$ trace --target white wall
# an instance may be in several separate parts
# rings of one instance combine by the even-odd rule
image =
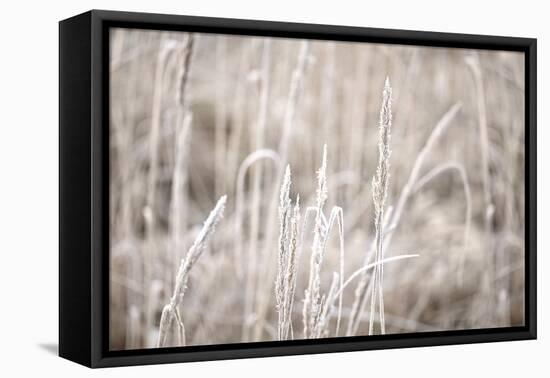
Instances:
[[[536,377],[549,374],[550,331],[542,315],[548,313],[548,300],[542,301],[550,283],[542,269],[547,262],[544,253],[550,244],[545,228],[550,226],[542,214],[550,210],[549,197],[539,195],[539,341],[534,341],[306,356],[127,368],[91,371],[59,358],[49,351],[57,342],[58,152],[57,99],[58,30],[57,21],[93,8],[333,24],[534,37],[539,39],[538,123],[539,127],[539,194],[550,191],[549,175],[544,171],[544,162],[550,162],[550,150],[543,141],[550,141],[547,128],[548,114],[544,106],[548,101],[549,76],[547,72],[550,29],[543,1],[469,1],[397,1],[385,0],[376,2],[337,0],[329,2],[288,0],[258,1],[231,0],[127,1],[87,1],[60,2],[4,1],[0,26],[0,90],[1,96],[0,127],[0,254],[0,375],[5,377],[40,374],[74,377],[95,375],[147,377],[155,375],[176,376],[241,376],[245,377],[302,375],[315,376],[391,376],[453,377],[478,376],[515,377],[532,372]]]

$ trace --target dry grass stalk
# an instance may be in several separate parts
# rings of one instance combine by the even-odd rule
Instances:
[[[167,59],[173,47],[170,43],[161,47],[158,53],[155,73],[154,78],[154,87],[151,116],[151,125],[149,137],[149,168],[147,180],[147,186],[146,203],[144,213],[146,228],[146,234],[150,235],[153,231],[155,215],[154,217],[155,208],[156,186],[157,182],[159,153],[158,154],[159,142],[159,134],[160,128],[163,97],[163,88],[165,68]]]
[[[250,40],[240,48],[238,70],[235,80],[232,84],[231,97],[232,95],[231,105],[227,115],[231,117],[232,131],[228,136],[227,157],[227,162],[224,174],[228,177],[235,177],[241,157],[240,152],[243,138],[247,136],[248,114],[247,108],[248,100],[248,91],[251,85],[255,80],[250,80],[250,58],[254,49],[256,42],[255,40]]]
[[[289,267],[288,261],[289,255],[288,246],[290,230],[289,229],[292,208],[290,196],[291,176],[289,165],[287,165],[280,193],[279,216],[280,227],[279,242],[278,270],[275,285],[275,293],[278,315],[278,340],[285,340],[285,321],[284,317],[285,313],[285,279],[286,273]]]
[[[391,242],[394,232],[398,225],[407,202],[413,192],[414,187],[419,177],[424,161],[428,154],[455,117],[462,106],[462,103],[455,103],[443,116],[434,128],[423,147],[417,156],[408,179],[400,194],[396,205],[390,216],[386,216],[386,227],[392,230],[384,234],[383,241],[383,249],[387,250]],[[371,295],[375,288],[373,281],[369,287],[367,284],[367,278],[363,277],[358,284],[355,294],[355,300],[352,309],[352,315],[348,324],[348,335],[355,333],[358,327],[364,308],[364,299],[367,295]]]
[[[326,173],[326,144],[323,152],[322,165],[318,172],[318,185],[316,199],[316,206],[315,221],[313,231],[313,236],[312,251],[310,263],[309,283],[305,293],[305,297],[303,311],[304,338],[313,338],[317,333],[317,327],[321,309],[320,278],[321,265],[324,257],[323,240],[326,234],[323,219],[323,209],[328,196],[327,192]]]
[[[278,150],[284,162],[286,164],[290,138],[294,123],[296,111],[303,89],[305,76],[310,48],[310,41],[304,40],[301,45],[297,64],[292,74],[289,93],[283,121],[283,130]]]
[[[154,87],[151,116],[151,126],[149,138],[149,160],[150,164],[147,182],[147,194],[145,211],[146,228],[146,232],[150,234],[153,230],[155,217],[155,207],[156,187],[158,176],[159,144],[164,87],[164,78],[168,59],[170,55],[176,47],[173,42],[166,42],[159,50],[157,58],[154,80]],[[176,94],[176,100],[179,106],[178,111],[178,121],[181,122],[185,115],[188,105],[185,99],[193,49],[194,41],[193,35],[187,34],[185,40],[183,47],[178,51],[181,62],[178,62],[178,81],[179,89]]]
[[[391,107],[392,99],[392,90],[389,82],[389,78],[386,78],[383,93],[382,107],[380,112],[379,135],[379,159],[375,177],[373,179],[372,186],[373,200],[375,212],[375,216],[374,220],[375,230],[376,256],[374,261],[378,262],[384,258],[383,243],[383,231],[384,208],[387,196],[389,181],[389,174],[391,151],[390,145],[391,137],[392,113]],[[373,333],[375,306],[375,297],[378,296],[379,306],[380,332],[385,335],[384,303],[383,296],[383,267],[381,264],[376,266],[374,273],[374,278],[375,286],[371,295],[369,330],[369,334]]]
[[[235,234],[236,242],[234,247],[235,251],[236,261],[242,261],[242,250],[244,249],[242,233],[242,228],[244,211],[245,183],[246,176],[254,164],[260,164],[262,159],[272,162],[275,170],[278,170],[280,165],[280,160],[279,156],[275,151],[268,149],[262,149],[255,151],[246,157],[240,165],[238,169],[236,183],[235,194],[236,198],[235,213]],[[243,267],[239,264],[237,267],[237,276],[242,279],[243,276]],[[248,264],[248,272],[255,266]]]
[[[369,270],[381,265],[391,262],[409,258],[418,257],[418,254],[406,254],[402,255],[398,255],[393,257],[385,258],[373,263],[367,264],[357,270],[350,275],[340,288],[336,294],[335,297],[340,295],[347,286],[355,279]]]
[[[175,159],[172,177],[172,191],[171,195],[170,224],[173,242],[174,257],[177,263],[181,258],[178,252],[182,250],[182,243],[181,236],[187,228],[187,219],[188,209],[186,187],[188,179],[188,169],[189,143],[191,136],[192,114],[190,110],[188,83],[195,36],[189,33],[185,35],[183,45],[178,52],[178,68],[176,76],[178,81],[175,96],[177,105],[175,139]]]
[[[323,210],[328,199],[327,170],[327,147],[326,143],[323,147],[323,159],[317,175],[318,182],[316,196],[316,205],[306,209],[303,228],[305,230],[307,226],[308,214],[315,214],[315,222],[313,226],[313,237],[308,286],[305,292],[304,306],[302,312],[305,338],[316,338],[328,336],[328,321],[331,315],[332,305],[338,283],[341,289],[343,284],[344,266],[344,218],[342,208],[337,206],[332,207],[328,221]],[[331,231],[336,221],[338,223],[340,274],[334,272],[331,287],[326,295],[321,295],[321,269]],[[338,334],[342,310],[342,291],[338,289],[339,293],[338,315],[335,334]]]
[[[479,137],[482,174],[483,189],[486,212],[485,216],[488,227],[490,226],[490,221],[494,212],[492,197],[492,193],[489,166],[489,154],[490,146],[488,128],[487,113],[485,99],[485,91],[483,81],[483,76],[478,54],[477,53],[466,59],[466,63],[471,69],[474,79],[478,111]]]
[[[363,268],[359,269],[361,278],[358,283],[354,292],[354,301],[348,317],[348,325],[346,335],[349,336],[357,334],[361,322],[364,318],[364,313],[368,300],[371,296],[374,286],[374,274],[369,277],[367,274],[368,269],[363,269],[371,265],[370,262],[376,250],[376,237],[372,242],[365,256],[364,264]],[[393,228],[389,226],[389,221],[394,208],[390,206],[384,214],[384,222],[383,229],[386,230],[383,234],[384,239],[391,229]],[[375,261],[372,265],[372,269],[378,265]]]
[[[243,341],[248,339],[251,325],[253,318],[251,314],[253,306],[254,290],[254,274],[256,267],[256,258],[250,254],[256,252],[248,249],[246,257],[244,260],[241,252],[244,248],[242,225],[244,221],[245,205],[244,201],[245,193],[245,181],[246,175],[254,164],[260,164],[262,159],[272,162],[276,170],[279,170],[280,160],[278,155],[275,151],[267,149],[262,149],[252,153],[245,158],[239,167],[236,182],[236,201],[234,218],[235,232],[234,232],[236,240],[234,248],[235,252],[235,261],[239,262],[244,261],[247,263],[244,267],[240,264],[237,264],[237,275],[240,279],[245,278],[245,296],[243,310],[243,326],[241,334],[241,338]]]
[[[340,284],[338,291],[334,294],[329,296],[327,302],[327,306],[331,306],[337,298],[341,298],[346,287],[350,285],[352,281],[359,277],[366,277],[365,273],[370,270],[377,267],[389,262],[416,257],[418,257],[418,254],[407,254],[403,255],[400,255],[388,258],[385,258],[375,262],[367,264],[362,267],[351,274],[346,281]],[[347,324],[350,328],[348,329],[347,335],[356,334],[356,329],[349,325],[356,324],[351,321]],[[340,319],[342,310],[339,309],[338,316]],[[359,318],[357,322],[358,324],[363,318]],[[353,316],[352,312],[350,311],[349,317]],[[372,288],[371,286],[368,286],[368,290]],[[370,291],[367,291],[367,294],[370,294]],[[366,303],[366,301],[362,304]]]
[[[175,279],[174,273],[170,267],[178,264],[182,257],[183,243],[182,236],[185,235],[187,228],[187,221],[189,209],[188,205],[187,186],[189,175],[188,169],[189,151],[190,153],[189,143],[191,139],[191,130],[193,115],[190,109],[188,88],[189,74],[191,67],[191,58],[193,53],[194,37],[192,34],[185,34],[182,45],[177,52],[176,60],[177,68],[176,73],[177,83],[175,93],[175,97],[177,109],[176,114],[176,122],[174,144],[174,154],[175,156],[174,167],[172,174],[172,190],[170,204],[170,230],[172,241],[172,251],[170,255],[172,262],[167,268],[167,276],[171,278],[171,284],[173,284]]]
[[[161,317],[159,328],[158,347],[168,346],[171,341],[176,345],[185,346],[185,332],[184,325],[179,312],[179,307],[183,299],[186,290],[189,277],[189,272],[206,248],[207,242],[213,234],[217,225],[223,216],[227,198],[224,194],[218,201],[215,207],[210,213],[203,226],[186,256],[181,262],[177,275],[173,294],[168,304],[164,306]],[[171,330],[176,330],[176,335],[170,335]],[[168,339],[172,336],[172,340]]]
[[[396,205],[390,216],[385,217],[386,228],[390,227],[391,231],[384,233],[383,242],[384,240],[383,249],[387,250],[391,242],[394,232],[398,225],[405,207],[419,178],[420,172],[425,159],[435,144],[443,134],[462,107],[462,103],[456,103],[446,112],[434,128],[423,147],[417,156],[408,179],[401,192]],[[352,307],[352,311],[348,325],[347,335],[352,335],[357,331],[364,307],[365,299],[368,295],[372,295],[374,288],[373,284],[367,285],[368,281],[365,275],[359,282],[355,292],[355,299]],[[369,250],[367,257],[371,254]]]
[[[304,338],[318,338],[328,334],[328,319],[332,305],[332,297],[336,291],[334,280],[327,295],[321,295],[321,268],[331,230],[337,220],[340,242],[340,274],[334,274],[341,287],[343,283],[344,256],[343,213],[341,207],[334,207],[331,211],[328,221],[324,214],[324,207],[328,197],[326,172],[327,166],[327,146],[324,144],[322,164],[318,172],[318,185],[316,195],[316,206],[308,209],[315,214],[315,222],[313,226],[313,237],[308,286],[305,292],[303,311]],[[340,322],[342,298],[340,298],[337,326],[337,330]]]
[[[261,201],[262,193],[261,182],[263,174],[263,167],[260,163],[251,173],[252,187],[249,236],[250,242],[248,248],[249,263],[250,269],[247,278],[247,283],[248,289],[251,293],[255,293],[258,284],[254,282],[254,273],[257,269],[257,263],[259,244],[259,234],[261,221],[260,214]],[[260,80],[259,107],[257,115],[254,146],[256,151],[263,148],[265,141],[265,133],[267,124],[268,116],[270,92],[271,48],[271,41],[265,40],[262,45],[262,54],[260,72]],[[250,339],[250,324],[245,320],[242,337],[245,342]],[[245,308],[250,309],[253,307],[253,295],[246,298]]]
[[[435,144],[443,134],[457,114],[463,105],[460,102],[453,105],[443,116],[434,128],[423,147],[417,156],[410,174],[401,192],[396,205],[390,217],[386,217],[388,225],[391,231],[384,234],[383,243],[383,249],[387,250],[391,242],[394,232],[398,225],[407,202],[413,192],[414,187],[419,178],[420,172],[425,159]],[[353,330],[357,330],[358,324],[362,316],[363,306],[361,305],[362,299],[366,296],[366,292],[370,289],[372,294],[373,287],[367,287],[366,277],[359,282],[356,290],[354,303],[352,309],[356,309],[354,317],[350,317],[350,322],[348,325],[348,335],[353,333]]]
[[[466,58],[466,63],[472,72],[474,81],[477,105],[479,146],[480,150],[481,174],[482,178],[484,203],[484,222],[486,239],[485,248],[486,277],[485,290],[495,294],[495,272],[496,260],[494,252],[496,242],[493,239],[493,219],[495,211],[495,207],[493,201],[493,192],[490,168],[490,160],[489,152],[491,148],[489,137],[486,99],[483,74],[478,52]],[[495,301],[499,301],[496,295],[491,295],[490,300],[489,307],[493,307]]]
[[[345,256],[344,233],[344,222],[343,209],[336,205],[332,210],[328,221],[326,242],[327,241],[335,221],[339,222],[338,223],[339,249],[339,272],[338,276],[340,280],[339,285],[339,294],[334,296],[339,298],[336,325],[334,335],[338,336],[341,321],[343,304],[343,293],[342,289],[344,284],[344,270]],[[331,301],[327,301],[327,310],[331,310],[332,303]],[[327,316],[330,315],[327,311]]]
[[[227,63],[225,59],[227,55],[227,45],[225,37],[220,36],[216,43],[216,66],[217,76],[216,80],[215,109],[215,152],[214,164],[215,178],[215,194],[219,195],[226,192],[226,182],[224,173],[227,163],[227,126],[227,102],[226,98],[227,86],[226,81],[223,79],[227,77]]]
[[[400,195],[391,217],[390,226],[395,229],[398,225],[405,207],[405,206],[413,192],[414,187],[419,177],[425,159],[436,143],[446,130],[463,105],[459,102],[453,105],[442,117],[434,128],[415,160],[413,167],[405,185],[401,191]],[[384,248],[387,249],[391,242],[394,232],[389,232],[384,240]]]
[[[279,142],[278,151],[281,161],[281,165],[275,179],[277,183],[281,183],[283,179],[285,165],[288,161],[288,152],[292,131],[294,128],[296,111],[302,95],[307,65],[309,59],[310,45],[309,41],[305,40],[300,43],[300,49],[296,66],[293,71],[290,84],[290,88],[285,108],[285,112],[283,117],[282,134]],[[267,314],[270,302],[266,293],[271,293],[272,289],[271,285],[276,274],[276,270],[273,264],[266,264],[265,269],[258,276],[255,292],[256,312],[255,310],[256,323],[254,329],[253,340],[259,340],[265,327]],[[272,259],[273,250],[270,246],[270,242],[274,239],[276,230],[275,226],[277,206],[277,190],[274,190],[268,206],[266,225],[266,233],[265,240],[270,241],[264,245],[262,252],[262,257],[269,261]]]
[[[175,146],[175,160],[172,178],[172,191],[171,196],[170,223],[172,236],[173,250],[173,256],[177,263],[181,258],[179,253],[182,249],[182,237],[187,227],[187,217],[188,209],[186,188],[188,179],[188,169],[189,143],[191,136],[192,113],[188,112],[183,119],[183,126],[176,131]]]
[[[374,218],[375,230],[375,238],[366,256],[365,265],[374,250],[375,262],[383,260],[383,243],[388,217],[384,209],[389,183],[389,172],[391,152],[390,148],[392,115],[391,107],[392,93],[389,78],[386,77],[382,97],[382,104],[380,112],[379,129],[379,139],[378,143],[379,155],[377,169],[372,184],[372,191],[375,214]],[[368,279],[365,269],[355,291],[355,296],[350,315],[346,334],[349,336],[356,333],[369,295],[370,297],[369,335],[373,332],[376,298],[378,298],[379,314],[381,333],[385,333],[385,325],[382,283],[383,272],[382,264],[376,264],[370,283],[368,287]]]
[[[337,296],[339,285],[341,286],[342,282],[338,273],[333,272],[333,278],[327,294],[322,297],[321,301],[320,310],[318,316],[316,328],[316,333],[314,336],[315,338],[328,337],[329,335],[328,324],[333,306],[334,301]]]
[[[278,340],[285,340],[293,338],[293,332],[291,319],[296,283],[299,232],[298,228],[300,217],[299,196],[297,196],[295,204],[293,208],[289,194],[290,192],[291,178],[290,166],[287,166],[280,194],[279,216],[280,224],[279,249],[278,269],[275,287],[275,292],[278,315]]]
[[[188,99],[189,95],[188,85],[190,73],[192,57],[194,52],[195,38],[194,34],[188,33],[186,36],[185,42],[183,47],[180,51],[180,63],[177,77],[179,86],[178,85],[177,100],[178,104],[186,110],[190,109],[189,108],[189,103]]]
[[[416,183],[413,190],[413,194],[416,193],[431,181],[443,173],[451,171],[456,171],[458,174],[463,186],[465,201],[465,222],[463,238],[463,252],[460,257],[458,271],[457,270],[458,280],[461,285],[463,284],[465,253],[469,247],[469,242],[472,213],[472,205],[471,192],[466,171],[463,165],[456,162],[449,162],[447,163],[438,165],[427,173],[421,178]]]
[[[146,184],[146,202],[143,211],[143,215],[145,223],[145,236],[148,244],[144,252],[144,289],[147,290],[150,286],[153,279],[152,268],[153,264],[151,253],[156,247],[153,237],[156,225],[156,200],[159,171],[159,154],[160,134],[162,111],[164,88],[164,79],[168,58],[176,46],[171,42],[164,42],[161,46],[158,52],[154,78],[154,83],[151,116],[151,126],[148,139],[149,147],[148,155],[149,163],[149,167]],[[145,311],[145,328],[150,330],[153,325],[153,320],[154,306],[149,296],[146,296]],[[145,345],[151,344],[148,334],[145,334]]]

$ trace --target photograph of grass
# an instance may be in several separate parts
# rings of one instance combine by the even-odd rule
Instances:
[[[400,45],[112,28],[109,41],[110,86],[109,143],[109,349],[114,350],[337,337],[524,326],[525,260],[525,56],[519,52]]]

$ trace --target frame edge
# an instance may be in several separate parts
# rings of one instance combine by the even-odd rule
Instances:
[[[59,335],[59,356],[86,366],[90,366],[90,346],[93,338],[90,324],[91,298],[90,284],[92,276],[90,268],[90,217],[91,213],[89,161],[90,139],[89,135],[91,111],[89,104],[91,96],[90,90],[91,78],[90,49],[91,45],[90,32],[91,13],[88,12],[59,22]]]

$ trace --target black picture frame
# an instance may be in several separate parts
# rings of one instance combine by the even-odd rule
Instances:
[[[305,24],[93,10],[59,22],[59,269],[59,356],[90,367],[102,367],[304,354],[519,340],[535,339],[537,334],[536,297],[536,68],[537,61],[536,39],[507,37]],[[108,351],[109,248],[108,179],[109,166],[108,145],[109,69],[108,31],[109,27],[126,27],[148,29],[331,40],[495,50],[519,51],[525,54],[525,190],[526,196],[525,253],[525,326],[515,327],[332,338],[328,339],[263,342],[117,351]]]

